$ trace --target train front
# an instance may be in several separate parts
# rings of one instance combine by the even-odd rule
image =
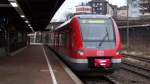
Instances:
[[[81,46],[83,47],[79,47],[77,54],[77,59],[79,58],[78,62],[81,63],[73,67],[78,71],[91,71],[102,72],[102,73],[106,72],[110,72],[115,70],[118,69],[121,63],[121,60],[122,56],[120,53],[121,47],[120,38],[117,26],[115,22],[111,17],[103,16],[96,16],[90,15],[92,16],[88,16],[84,15],[86,16],[79,16],[78,19],[79,27],[81,38]]]

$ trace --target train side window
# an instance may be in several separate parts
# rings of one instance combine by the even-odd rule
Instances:
[[[64,47],[64,42],[65,44],[64,39],[64,33],[61,33],[60,43],[62,47],[63,45]]]
[[[63,46],[63,33],[60,33],[59,36],[59,46]]]
[[[61,46],[61,35],[60,33],[58,37],[59,41],[59,46]]]

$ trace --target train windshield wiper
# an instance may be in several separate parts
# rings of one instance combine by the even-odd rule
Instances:
[[[108,36],[107,26],[106,29],[106,33],[102,40],[99,44],[100,47],[106,38],[107,36],[109,41],[109,34]]]

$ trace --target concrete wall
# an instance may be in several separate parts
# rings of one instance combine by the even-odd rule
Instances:
[[[150,27],[146,27],[144,28],[129,28],[129,32],[130,30],[129,35],[130,39],[129,44],[129,48],[133,50],[142,51],[149,51],[150,49]],[[126,28],[122,28],[124,29],[119,29],[120,33],[123,46],[124,49],[126,45],[126,39],[127,35],[126,32]]]

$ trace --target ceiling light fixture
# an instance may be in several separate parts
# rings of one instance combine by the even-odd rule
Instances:
[[[32,27],[30,26],[32,25],[28,24],[29,27]]]
[[[14,7],[18,7],[18,4],[15,2],[11,2],[10,4]]]
[[[25,23],[29,23],[30,22],[26,20]]]
[[[25,16],[23,15],[20,16],[23,18],[25,18]]]

